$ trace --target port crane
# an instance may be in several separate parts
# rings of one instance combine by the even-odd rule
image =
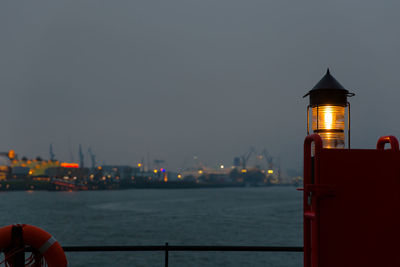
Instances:
[[[267,163],[267,166],[268,170],[272,170],[273,172],[274,168],[274,160],[272,156],[270,156],[266,149],[263,149],[262,154],[265,159]]]
[[[84,168],[84,155],[82,151],[82,147],[80,143],[79,146],[79,155],[80,167],[83,168]]]
[[[89,147],[87,152],[89,155],[91,159],[91,168],[94,169],[96,168],[96,157],[93,153],[91,147]]]
[[[53,146],[54,145],[50,144],[49,153],[50,159],[51,161],[55,161],[55,155],[53,151]]]
[[[266,149],[265,148],[262,152],[263,155],[267,162],[268,166],[267,173],[267,177],[270,177],[274,183],[280,183],[281,181],[281,174],[280,159],[276,160],[271,156],[269,155]]]
[[[249,151],[245,153],[245,154],[241,156],[241,162],[243,171],[244,170],[246,169],[247,163],[253,153],[256,153],[255,149],[252,147],[250,147]]]

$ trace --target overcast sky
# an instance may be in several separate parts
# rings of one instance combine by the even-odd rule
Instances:
[[[400,136],[400,77],[399,73],[400,51],[400,1],[350,0],[333,1],[201,0],[49,0],[21,1],[12,0],[0,2],[0,67],[1,111],[0,150],[15,149],[19,155],[48,157],[49,144],[53,143],[56,158],[69,161],[71,149],[76,162],[79,143],[86,150],[90,144],[100,163],[115,164],[134,164],[149,153],[151,159],[165,159],[170,168],[181,168],[185,159],[196,155],[206,164],[231,164],[234,156],[242,155],[252,146],[259,150],[266,148],[273,155],[280,156],[283,167],[301,170],[303,141],[305,136],[307,99],[302,99],[303,95],[317,83],[329,66],[333,76],[356,96],[350,100],[352,104],[352,143],[354,147],[373,148],[379,136],[390,134]]]

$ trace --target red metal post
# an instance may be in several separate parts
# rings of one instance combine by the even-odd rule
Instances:
[[[400,238],[400,213],[397,209],[400,205],[400,153],[398,140],[393,136],[385,136],[380,138],[377,143],[377,149],[331,149],[323,148],[320,136],[314,134],[306,137],[304,144],[304,187],[303,192],[304,226],[304,267],[352,267],[356,266],[371,267],[381,266],[390,267],[400,267],[400,257],[398,253],[397,245]],[[385,144],[390,144],[390,149],[385,149]],[[314,155],[312,155],[312,144],[314,144]]]
[[[317,134],[313,134],[306,137],[304,144],[304,182],[303,202],[304,216],[303,220],[304,234],[304,267],[310,267],[315,265],[311,262],[318,262],[318,253],[311,253],[314,249],[318,250],[318,241],[317,236],[318,228],[318,224],[316,220],[316,206],[315,198],[310,190],[309,185],[318,183],[318,170],[319,166],[318,161],[319,155],[323,145],[321,137]],[[312,145],[314,142],[314,156],[312,156]]]

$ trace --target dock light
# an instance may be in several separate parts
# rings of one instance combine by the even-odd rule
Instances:
[[[350,104],[347,100],[347,97],[351,97],[356,94],[351,93],[340,84],[330,73],[329,68],[324,77],[305,95],[303,97],[309,96],[310,102],[307,108],[307,134],[310,135],[310,109],[311,107],[312,129],[313,133],[320,135],[324,148],[345,148],[345,135],[346,121],[345,116],[347,107],[347,132],[348,146],[350,149]]]
[[[13,150],[9,150],[8,155],[9,159],[11,160],[15,159],[16,155],[15,151]]]
[[[140,163],[137,164],[138,167],[142,167],[142,164]]]
[[[275,172],[271,169],[270,168],[267,172],[269,173],[267,174],[273,174]]]

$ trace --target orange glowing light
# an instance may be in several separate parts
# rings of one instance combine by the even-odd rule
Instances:
[[[79,164],[77,163],[72,163],[62,162],[60,166],[66,168],[79,168]]]
[[[10,160],[14,159],[16,155],[14,150],[9,150],[8,155],[9,159],[12,159]]]
[[[324,106],[312,107],[313,121],[313,130],[320,130],[318,129],[327,130],[333,130],[331,129],[340,130],[344,130],[345,126],[345,107],[339,106],[335,106],[328,105]]]
[[[326,105],[324,106],[318,106],[312,108],[312,128],[314,132],[319,134],[323,141],[323,146],[326,148],[345,148],[345,106],[340,106]]]

